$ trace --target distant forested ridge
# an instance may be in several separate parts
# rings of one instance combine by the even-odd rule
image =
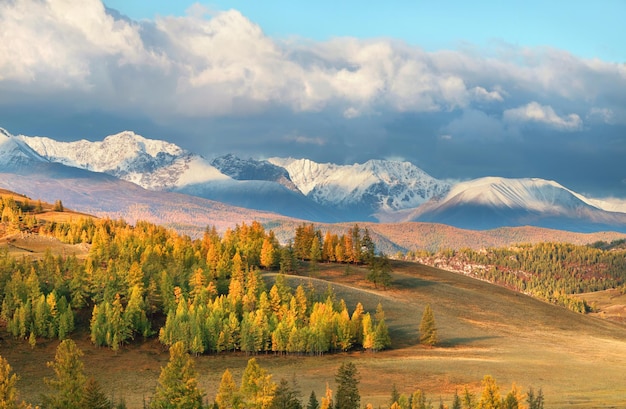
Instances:
[[[409,252],[403,257],[429,265],[459,272],[522,292],[558,305],[562,305],[575,311],[583,313],[591,311],[592,307],[582,300],[571,295],[617,288],[626,291],[626,251],[622,241],[610,243],[597,243],[587,246],[559,243],[522,244],[513,247],[477,250],[468,249],[454,250],[444,250],[436,253],[428,252]]]

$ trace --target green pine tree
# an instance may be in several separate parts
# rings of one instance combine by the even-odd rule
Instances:
[[[87,381],[85,385],[83,398],[82,403],[82,407],[85,409],[111,409],[113,405],[110,400],[106,397],[99,384],[92,376]]]
[[[315,393],[316,392],[312,391],[309,398],[306,408],[307,409],[320,409],[320,404],[316,397]]]
[[[543,409],[544,407],[544,399],[543,394],[541,389],[540,388],[535,396],[535,390],[531,387],[530,387],[528,392],[527,393],[527,397],[528,409]]]
[[[358,388],[359,381],[358,376],[358,371],[353,362],[348,362],[342,364],[339,368],[335,378],[337,385],[335,404],[335,409],[359,409],[360,405],[360,394]]]

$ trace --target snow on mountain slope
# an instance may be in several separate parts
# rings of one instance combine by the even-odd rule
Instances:
[[[555,182],[537,178],[515,179],[509,179],[497,177],[487,177],[459,183],[452,188],[446,197],[441,200],[440,205],[444,206],[449,203],[459,203],[463,202],[515,209],[522,208],[530,211],[545,212],[559,212],[568,211],[587,204],[577,194]]]
[[[495,177],[487,177],[460,183],[454,186],[446,196],[439,200],[433,200],[407,213],[399,214],[396,221],[405,220],[444,223],[458,227],[473,229],[486,229],[504,226],[532,225],[574,231],[624,230],[626,226],[626,214],[606,211],[589,203],[589,200],[553,181],[533,178],[521,179],[510,179]]]
[[[607,199],[588,198],[580,194],[574,192],[580,199],[593,206],[609,212],[626,213],[626,199],[607,198]]]
[[[18,137],[40,154],[52,161],[97,172],[107,173],[151,190],[163,190],[188,184],[217,180],[230,179],[223,174],[200,156],[185,151],[176,145],[163,141],[147,139],[128,130],[108,137],[101,141],[92,142],[85,140],[70,142],[59,142],[49,138],[22,136]]]
[[[0,168],[7,170],[19,167],[29,166],[30,163],[35,162],[47,162],[47,160],[41,156],[21,140],[19,138],[12,135],[4,129],[0,127]]]
[[[320,204],[338,206],[344,208],[355,205],[364,205],[375,211],[396,210],[416,207],[433,197],[444,194],[451,188],[447,182],[439,181],[408,162],[373,160],[360,164],[348,165],[320,164],[307,159],[279,158],[272,158],[268,161],[287,170],[291,179],[300,190]]]

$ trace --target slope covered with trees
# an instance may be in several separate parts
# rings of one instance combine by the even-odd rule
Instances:
[[[300,260],[362,263],[377,259],[371,239],[355,225],[346,236],[327,235],[328,241],[311,225],[302,225],[296,230],[293,245],[281,246],[272,231],[267,232],[259,222],[238,225],[220,236],[214,228],[207,228],[202,238],[195,240],[147,222],[138,222],[134,227],[121,220],[84,218],[75,221],[38,224],[39,235],[53,237],[69,244],[84,243],[90,247],[85,259],[69,255],[54,255],[49,251],[41,258],[13,258],[6,251],[0,254],[0,316],[13,336],[29,340],[33,346],[40,337],[65,339],[79,324],[75,319],[76,311],[87,310],[91,312],[89,327],[92,343],[116,350],[122,345],[136,339],[157,336],[165,346],[181,342],[186,350],[196,354],[229,351],[321,354],[330,351],[345,351],[355,347],[376,350],[384,349],[390,345],[387,327],[357,303],[350,311],[343,300],[336,300],[331,292],[323,295],[302,286],[293,289],[287,285],[282,273],[294,273]],[[264,279],[261,272],[278,269],[280,273],[273,283]],[[5,209],[21,209],[8,200]]]
[[[583,313],[591,311],[593,307],[572,295],[609,289],[626,289],[626,252],[621,245],[622,241],[612,243],[595,243],[589,246],[550,242],[535,244],[522,244],[506,248],[497,248],[478,250],[466,248],[459,250],[445,250],[434,253],[430,252],[408,252],[404,258],[430,265],[459,272],[522,292],[558,305]]]

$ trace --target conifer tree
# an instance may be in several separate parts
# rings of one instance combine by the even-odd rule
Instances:
[[[83,400],[82,401],[82,407],[85,409],[111,409],[112,405],[111,401],[106,397],[99,384],[93,377],[90,377],[85,384]]]
[[[170,349],[170,358],[168,364],[162,368],[154,398],[150,404],[150,409],[198,409],[202,408],[202,393],[197,385],[197,375],[192,358],[185,351],[185,345],[181,342],[176,342]]]
[[[335,380],[337,384],[336,402],[335,409],[359,409],[360,405],[360,394],[358,388],[359,381],[358,376],[358,371],[354,363],[350,362],[341,364],[336,375]]]
[[[374,351],[379,351],[387,348],[391,346],[391,339],[388,330],[388,328],[385,322],[384,317],[377,322],[374,332],[373,347]]]
[[[395,383],[394,383],[392,387],[391,397],[389,402],[390,406],[394,404],[395,403],[399,402],[400,398],[400,394]]]
[[[260,261],[262,267],[266,269],[271,269],[275,265],[276,259],[276,250],[269,237],[266,237],[263,242],[261,250]]]
[[[320,404],[316,397],[315,393],[316,392],[312,391],[309,398],[306,408],[307,409],[320,409]]]
[[[325,395],[322,399],[320,409],[334,409],[334,404],[332,395],[332,391],[327,382],[326,386]]]
[[[257,409],[267,409],[270,407],[276,387],[276,384],[271,381],[271,375],[265,369],[260,366],[255,358],[250,358],[242,376],[242,381],[240,390],[243,396],[246,407]]]
[[[218,391],[215,399],[218,409],[238,409],[241,405],[241,398],[238,391],[230,371],[226,369],[222,376]]]
[[[494,378],[490,375],[486,375],[482,381],[483,388],[482,392],[481,397],[478,403],[478,409],[501,409],[501,401],[500,390]]]
[[[513,383],[511,390],[502,400],[501,409],[519,409],[523,399],[522,395],[518,387]]]
[[[291,385],[283,377],[280,381],[275,390],[270,409],[302,409],[302,403],[299,397],[299,392],[295,378]]]
[[[412,394],[411,399],[411,409],[427,409],[426,401],[426,397],[422,390],[418,389]]]
[[[527,397],[528,409],[543,409],[544,407],[544,399],[543,394],[541,389],[540,388],[535,396],[535,390],[531,387],[530,387],[528,392],[527,393]]]
[[[60,343],[57,348],[54,361],[46,363],[54,370],[55,378],[46,378],[45,383],[56,392],[43,396],[46,408],[59,409],[83,409],[82,402],[84,394],[86,379],[83,368],[83,362],[79,359],[83,354],[82,352],[71,339],[66,339]]]
[[[466,387],[465,386],[463,397],[462,399],[463,409],[475,409],[476,407],[476,398],[474,394],[470,392],[468,388]]]
[[[16,384],[19,378],[16,374],[12,372],[12,368],[6,359],[0,356],[0,408],[5,409],[18,409],[26,408],[26,404],[22,402],[18,402],[18,392]]]
[[[458,394],[458,391],[455,390],[455,394],[454,395],[452,404],[451,409],[462,409],[461,402],[461,400]]]
[[[438,341],[437,334],[437,330],[434,315],[430,304],[427,304],[424,311],[421,322],[419,331],[420,333],[420,338],[419,340],[421,344],[429,346],[434,346]]]

